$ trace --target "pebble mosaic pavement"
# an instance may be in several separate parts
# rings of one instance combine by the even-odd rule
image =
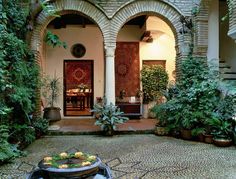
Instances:
[[[45,156],[66,151],[70,152],[78,149],[85,152],[98,155],[111,169],[114,179],[236,179],[236,146],[225,148],[220,148],[213,145],[190,141],[186,141],[169,137],[158,137],[154,135],[149,135],[119,135],[112,137],[104,137],[92,135],[68,136],[48,136],[38,140],[25,149],[27,150],[28,156],[17,159],[12,163],[0,167],[0,178],[3,179],[22,179],[26,178],[26,174],[36,167],[37,163]]]

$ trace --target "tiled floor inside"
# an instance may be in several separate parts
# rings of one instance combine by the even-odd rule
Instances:
[[[11,164],[8,164],[0,167],[0,179],[7,179],[12,178],[21,179],[25,178],[26,174],[34,168],[43,157],[70,150],[75,148],[81,151],[92,154],[96,154],[101,158],[102,162],[107,164],[111,169],[112,174],[115,179],[236,179],[236,147],[234,146],[227,148],[220,148],[210,144],[183,140],[170,137],[160,137],[150,134],[141,134],[137,135],[118,135],[111,137],[103,137],[99,135],[84,135],[62,136],[48,136],[38,140],[29,146],[26,150],[29,154],[25,157],[17,159]]]

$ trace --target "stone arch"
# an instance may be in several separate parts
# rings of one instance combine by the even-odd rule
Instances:
[[[115,47],[116,39],[119,31],[124,24],[131,19],[138,16],[143,14],[147,14],[154,15],[159,17],[167,23],[170,27],[173,33],[175,38],[176,58],[176,66],[177,76],[178,74],[178,66],[179,62],[187,55],[183,54],[180,50],[180,47],[181,41],[183,37],[179,32],[179,31],[182,27],[182,23],[180,21],[180,17],[184,15],[180,11],[169,4],[168,4],[162,1],[158,1],[152,0],[150,1],[135,1],[129,4],[118,11],[114,16],[111,21],[110,30],[111,34],[110,37],[110,41],[108,45],[111,44]]]
[[[107,29],[108,29],[109,25],[109,21],[103,12],[100,11],[100,10],[90,3],[85,1],[62,0],[59,0],[52,4],[54,5],[55,11],[56,12],[61,15],[71,13],[72,11],[80,13],[86,16],[95,22],[98,26],[103,36],[104,40],[108,39],[109,33]],[[36,24],[33,31],[30,43],[31,44],[31,48],[36,54],[37,62],[40,63],[40,58],[42,51],[43,37],[45,32],[44,32],[47,26],[55,17],[51,16],[44,11],[41,11],[37,17],[36,20]]]
[[[101,31],[102,34],[105,42],[108,38],[109,36],[109,21],[105,14],[100,10],[92,4],[86,1],[63,0],[62,0],[56,0],[52,5],[54,6],[55,12],[62,15],[65,14],[71,13],[72,11],[80,13],[86,16],[95,22],[98,26]],[[35,56],[36,63],[41,67],[43,52],[43,41],[46,27],[55,17],[51,16],[44,11],[41,11],[35,19],[36,22],[31,36],[30,43],[31,50],[34,52]],[[39,88],[36,92],[36,110],[34,115],[37,119],[41,114],[40,90]]]

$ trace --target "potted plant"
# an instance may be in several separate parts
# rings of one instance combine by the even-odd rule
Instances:
[[[231,138],[233,130],[232,122],[218,118],[211,118],[213,119],[209,120],[209,124],[211,125],[213,129],[212,131],[213,137],[213,141],[216,146],[224,147],[229,146],[232,144],[232,138]]]
[[[166,107],[166,104],[158,104],[160,105],[156,105],[151,109],[151,113],[152,111],[155,115],[155,119],[156,118],[158,122],[157,122],[155,130],[155,134],[159,136],[163,136],[168,134],[168,131],[166,127],[168,122],[168,111]]]
[[[159,98],[163,96],[162,93],[163,90],[166,90],[168,82],[168,75],[164,68],[162,66],[156,65],[149,66],[145,65],[143,65],[143,69],[141,71],[141,77],[143,96],[142,95],[143,99],[144,109],[143,114],[144,118],[148,118],[148,111],[149,109],[148,104],[153,101],[155,101],[155,103],[158,99]]]
[[[60,78],[56,77],[56,75],[53,76],[55,77],[51,77],[47,76],[43,78],[42,93],[42,94],[45,99],[47,104],[45,105],[48,106],[44,108],[44,112],[43,117],[44,118],[49,120],[49,122],[57,121],[61,119],[60,108],[55,106],[56,103],[60,94]]]
[[[205,131],[205,127],[200,127],[199,126],[195,127],[193,130],[192,128],[191,134],[192,136],[197,138],[198,141],[203,142],[205,141],[204,136]]]
[[[101,128],[103,132],[104,135],[110,136],[114,135],[114,131],[116,130],[116,126],[117,124],[121,124],[127,121],[129,119],[126,117],[122,116],[123,112],[121,112],[119,108],[111,103],[109,105],[107,104],[99,105],[101,104],[95,104],[93,109],[90,111],[95,113],[96,119],[95,125],[101,126]]]
[[[169,133],[173,136],[177,138],[179,138],[180,124],[180,120],[182,116],[180,112],[179,111],[182,107],[182,106],[176,98],[175,98],[178,92],[178,90],[174,85],[170,85],[167,90],[163,91],[163,95],[165,96],[166,102],[158,104],[155,105],[151,110],[154,114],[156,119],[158,120],[157,126],[155,132],[157,135],[161,135],[161,134],[165,135]]]
[[[190,106],[185,108],[182,111],[182,116],[180,124],[181,128],[181,136],[183,139],[190,140],[192,139],[192,129],[194,129],[197,123],[197,122],[196,118],[192,116],[193,112],[191,110]]]

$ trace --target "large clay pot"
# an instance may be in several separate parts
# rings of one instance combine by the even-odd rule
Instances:
[[[155,134],[159,136],[163,136],[168,135],[168,133],[165,127],[157,126],[156,125]]]
[[[204,136],[204,142],[210,144],[214,143],[213,142],[213,135],[209,134],[203,134]]]
[[[186,140],[191,140],[192,138],[191,130],[189,129],[181,129],[181,137]]]
[[[58,107],[47,107],[45,108],[44,109],[43,119],[44,118],[49,120],[49,122],[53,122],[56,121],[61,120],[61,116],[60,111],[61,109]]]
[[[222,138],[213,138],[213,142],[216,146],[221,147],[227,147],[232,145],[232,139]]]
[[[204,135],[201,133],[197,135],[197,140],[201,142],[204,142],[205,140]]]

